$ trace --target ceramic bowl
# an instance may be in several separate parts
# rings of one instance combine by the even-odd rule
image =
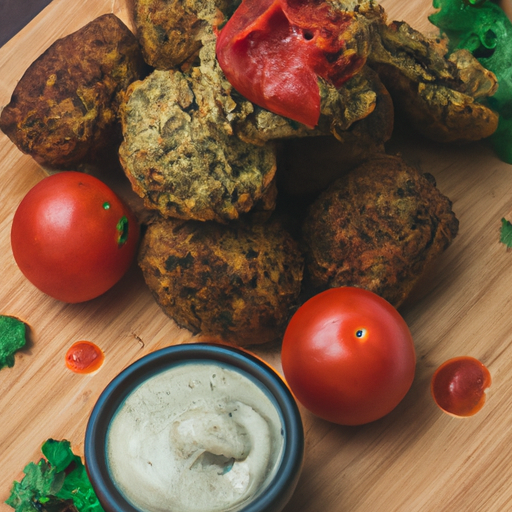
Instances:
[[[125,401],[141,384],[164,371],[180,365],[192,363],[210,363],[242,373],[258,386],[270,399],[276,409],[281,420],[283,447],[271,478],[260,491],[238,508],[233,508],[238,512],[280,512],[289,500],[296,486],[302,467],[304,448],[304,434],[300,414],[296,403],[286,384],[277,372],[263,361],[245,351],[226,346],[206,343],[196,343],[168,347],[154,352],[138,360],[113,379],[100,396],[92,412],[86,430],[84,452],[85,465],[92,485],[105,512],[151,512],[148,508],[136,505],[122,493],[113,476],[109,464],[107,452],[107,443],[109,430],[112,421]]]

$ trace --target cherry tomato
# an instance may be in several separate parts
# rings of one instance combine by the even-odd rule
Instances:
[[[394,307],[378,295],[360,288],[341,287],[327,290],[311,298],[299,308],[291,319],[284,335],[281,354],[284,375],[294,395],[309,411],[326,420],[343,425],[356,425],[368,423],[384,416],[396,407],[411,387],[415,372],[416,358],[413,340],[407,324]]]
[[[438,367],[432,378],[431,385],[431,391],[435,402],[441,409],[452,416],[463,417],[471,416],[477,413],[484,405],[486,396],[485,391],[491,384],[491,376],[489,370],[477,359],[467,356],[462,356],[448,360]]]
[[[139,236],[138,223],[130,211],[107,185],[93,176],[78,172],[66,171],[45,178],[31,189],[18,206],[13,219],[11,233],[11,244],[15,261],[26,278],[44,293],[56,299],[70,303],[87,301],[104,293],[120,280],[129,267],[135,255]]]

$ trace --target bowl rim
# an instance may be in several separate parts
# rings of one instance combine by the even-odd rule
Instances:
[[[124,497],[115,485],[109,474],[105,448],[108,429],[113,416],[121,404],[132,391],[148,378],[181,363],[208,362],[224,364],[242,371],[260,384],[274,400],[279,409],[284,431],[286,432],[283,452],[278,470],[263,492],[241,509],[240,512],[254,512],[279,510],[288,500],[301,472],[304,454],[304,431],[301,416],[296,401],[284,380],[269,364],[247,351],[235,347],[210,343],[192,343],[180,345],[172,345],[147,354],[130,365],[113,378],[100,395],[93,408],[86,427],[84,443],[84,462],[88,476],[100,502],[107,512],[142,512]]]

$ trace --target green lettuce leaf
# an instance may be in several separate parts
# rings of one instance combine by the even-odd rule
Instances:
[[[15,362],[14,355],[15,352],[25,346],[26,342],[26,325],[20,320],[10,316],[0,315],[0,370],[4,367],[13,367]]]
[[[38,508],[34,505],[41,500],[44,502],[46,497],[54,495],[63,484],[65,477],[64,473],[59,473],[42,458],[38,463],[29,463],[24,470],[25,475],[21,482],[14,482],[11,492],[11,495],[5,503],[13,508],[17,512],[33,512]]]
[[[65,440],[61,441],[57,441],[53,439],[49,439],[42,445],[41,451],[48,461],[50,465],[54,467],[57,472],[63,471],[73,462],[77,462],[81,464],[81,459],[73,454],[69,441]]]
[[[506,245],[508,249],[512,247],[512,225],[509,221],[502,217],[501,221],[502,223],[500,233],[500,242]]]
[[[65,440],[61,441],[50,439],[43,444],[41,449],[46,459],[42,459],[37,463],[29,463],[24,470],[25,475],[21,482],[14,482],[11,490],[11,494],[6,503],[18,512],[36,512],[40,511],[53,512],[71,512],[75,510],[79,512],[104,512],[100,504],[90,482],[81,458],[72,452],[69,441]]]

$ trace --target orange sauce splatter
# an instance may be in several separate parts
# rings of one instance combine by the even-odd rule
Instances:
[[[67,368],[74,372],[84,374],[91,373],[100,368],[104,360],[104,354],[100,348],[92,342],[86,341],[80,341],[73,344],[67,351],[65,359]]]
[[[491,384],[491,376],[489,370],[477,359],[467,356],[461,356],[449,360],[440,365],[433,375],[431,383],[431,392],[436,403],[444,412],[457,417],[467,417],[476,414],[484,405],[486,396],[485,391]]]

